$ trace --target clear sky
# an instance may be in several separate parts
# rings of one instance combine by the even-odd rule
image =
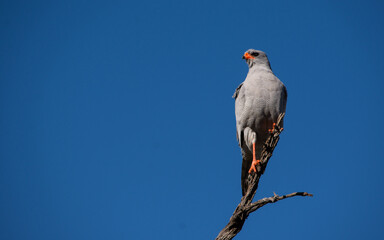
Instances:
[[[384,153],[383,128],[384,106],[384,3],[380,1],[179,1],[85,1],[77,0],[55,1],[13,1],[0,1],[0,239],[78,240],[90,239],[213,239],[226,224],[240,199],[241,153],[236,141],[233,92],[246,76],[248,69],[241,57],[248,48],[260,49],[268,54],[274,72],[288,88],[288,103],[284,132],[259,186],[255,199],[298,191],[307,191],[314,194],[313,198],[292,198],[264,207],[250,216],[237,239],[377,239],[383,237],[384,201],[383,183]]]

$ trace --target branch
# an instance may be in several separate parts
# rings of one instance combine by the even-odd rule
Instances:
[[[248,175],[248,188],[246,194],[242,197],[241,201],[238,205],[230,219],[228,224],[223,228],[216,238],[216,240],[229,240],[234,238],[241,230],[249,214],[257,210],[265,205],[269,203],[274,203],[281,200],[292,197],[297,196],[312,196],[314,195],[304,192],[297,192],[286,195],[280,196],[276,195],[276,194],[272,197],[264,198],[253,203],[252,202],[257,190],[260,177],[264,172],[270,158],[279,140],[279,136],[283,129],[280,127],[280,123],[284,117],[284,114],[280,114],[277,121],[276,125],[273,131],[268,138],[264,146],[261,156],[261,163],[257,169],[257,173],[252,173]]]
[[[313,196],[312,194],[305,192],[295,192],[293,193],[281,196],[275,195],[273,197],[265,198],[258,200],[258,201],[248,205],[247,208],[246,208],[243,210],[249,213],[249,214],[255,211],[265,205],[269,203],[274,203],[281,200],[292,197],[297,196]]]

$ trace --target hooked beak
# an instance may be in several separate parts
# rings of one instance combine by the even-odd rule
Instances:
[[[242,59],[254,59],[256,58],[250,55],[250,54],[246,52],[243,56]]]

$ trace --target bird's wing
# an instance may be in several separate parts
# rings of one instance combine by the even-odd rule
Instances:
[[[280,94],[281,94],[280,97],[280,102],[278,111],[279,111],[276,116],[276,120],[278,116],[281,113],[285,113],[286,109],[287,99],[287,90],[284,84],[282,86],[282,90]],[[283,119],[280,123],[280,127],[284,127],[284,122]]]
[[[287,101],[287,99],[288,95],[287,90],[285,86],[286,85],[283,85],[283,89],[282,94],[283,95],[282,98],[282,105],[284,112],[285,112]]]
[[[243,138],[243,130],[241,126],[239,126],[239,124],[241,121],[241,114],[243,110],[244,106],[244,94],[241,90],[242,87],[244,83],[242,83],[236,88],[235,92],[232,97],[235,99],[235,106],[236,124],[236,136],[240,147],[241,147]]]
[[[232,97],[232,98],[236,99],[238,97],[239,93],[240,90],[243,85],[243,83],[241,83],[236,89]]]
[[[245,150],[245,142],[247,137],[245,132],[249,132],[250,128],[245,128],[243,123],[244,119],[244,111],[246,106],[245,97],[246,99],[243,83],[241,83],[237,88],[234,93],[233,98],[235,98],[235,103],[236,125],[236,135],[239,145],[241,149],[243,161],[242,162],[241,178],[242,194],[244,195],[248,187],[247,183],[248,171],[251,165],[252,161],[252,155],[249,151]]]

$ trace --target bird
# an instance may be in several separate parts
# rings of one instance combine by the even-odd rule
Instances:
[[[237,87],[233,96],[235,100],[236,132],[237,141],[241,149],[242,157],[241,184],[243,197],[248,189],[247,182],[248,175],[254,172],[257,173],[257,167],[260,163],[261,154],[263,146],[269,135],[273,130],[277,121],[278,117],[281,113],[285,113],[287,100],[287,90],[284,84],[276,77],[272,71],[270,63],[266,54],[262,51],[253,49],[249,49],[244,53],[243,57],[248,65],[249,70],[245,80]],[[279,127],[283,128],[283,120],[279,123]]]

